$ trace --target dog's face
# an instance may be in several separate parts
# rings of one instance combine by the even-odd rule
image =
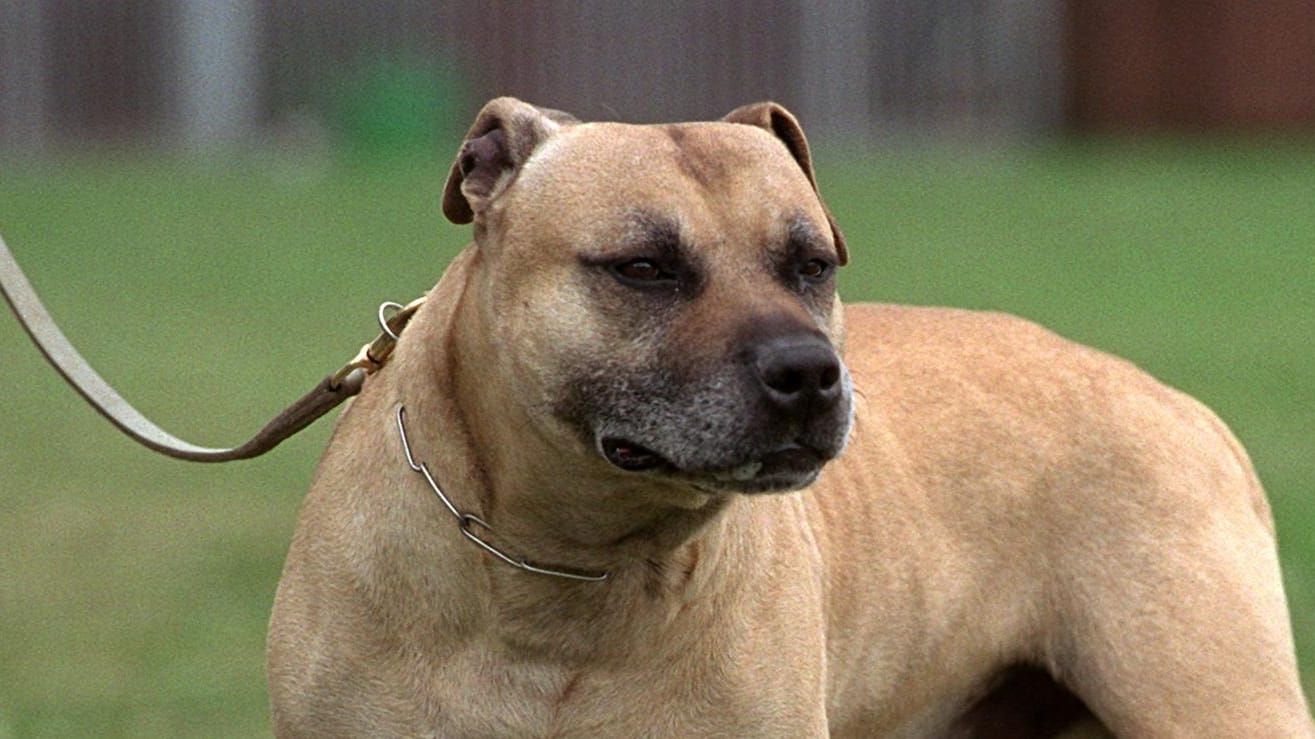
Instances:
[[[767,115],[770,127],[730,122],[653,126],[568,123],[563,116],[516,102],[494,101],[511,110],[498,110],[498,125],[482,132],[478,121],[458,160],[445,202],[446,212],[468,206],[481,252],[480,307],[502,381],[537,432],[570,453],[605,461],[616,474],[644,476],[710,491],[785,491],[807,486],[844,446],[852,415],[850,378],[838,355],[842,329],[834,273],[845,257],[840,237],[814,188],[801,132],[794,146],[771,129],[779,120],[795,125],[782,109],[756,107],[748,115]]]

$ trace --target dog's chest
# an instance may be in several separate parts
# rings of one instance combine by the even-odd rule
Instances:
[[[545,662],[494,658],[489,651],[469,649],[454,657],[436,671],[424,712],[431,723],[422,729],[440,736],[574,737],[587,736],[811,736],[811,710],[799,704],[797,694],[787,701],[771,697],[780,693],[754,681],[754,675],[731,666],[645,663],[573,668]]]
[[[497,657],[486,647],[473,647],[454,654],[441,665],[430,667],[430,683],[424,701],[429,719],[437,730],[436,736],[550,736],[561,734],[572,705],[585,697],[584,673],[549,663],[529,660],[515,661]]]

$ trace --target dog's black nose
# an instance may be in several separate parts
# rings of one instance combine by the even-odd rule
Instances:
[[[836,405],[842,394],[840,362],[829,342],[819,336],[805,334],[768,339],[757,347],[754,353],[753,367],[765,396],[778,410],[794,418],[801,418],[828,410]]]

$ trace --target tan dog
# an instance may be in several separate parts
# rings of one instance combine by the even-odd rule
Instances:
[[[845,244],[816,192],[805,138],[791,114],[771,103],[740,108],[722,122],[656,126],[587,123],[503,97],[481,111],[451,172],[443,210],[456,223],[474,222],[475,242],[450,266],[383,369],[341,418],[302,513],[276,600],[268,650],[274,721],[279,736],[602,737],[1047,736],[1089,712],[1120,737],[1306,737],[1315,736],[1298,680],[1268,505],[1242,448],[1209,410],[1124,363],[1009,316],[887,306],[850,306],[843,324],[833,271],[846,260]],[[488,555],[464,531],[538,567],[603,582],[526,571]],[[427,472],[451,502],[455,516],[425,480]]]

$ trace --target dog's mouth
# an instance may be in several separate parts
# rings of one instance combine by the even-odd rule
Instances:
[[[676,477],[705,492],[778,492],[802,488],[813,482],[830,456],[810,447],[798,444],[790,444],[732,465],[711,468],[683,469],[661,454],[640,444],[619,437],[605,437],[599,442],[602,455],[613,465],[628,472],[652,472]]]
[[[643,446],[624,439],[613,437],[608,437],[601,440],[601,447],[604,457],[614,465],[621,469],[631,472],[639,472],[652,470],[662,467],[668,467],[675,468],[666,459],[657,453]]]

